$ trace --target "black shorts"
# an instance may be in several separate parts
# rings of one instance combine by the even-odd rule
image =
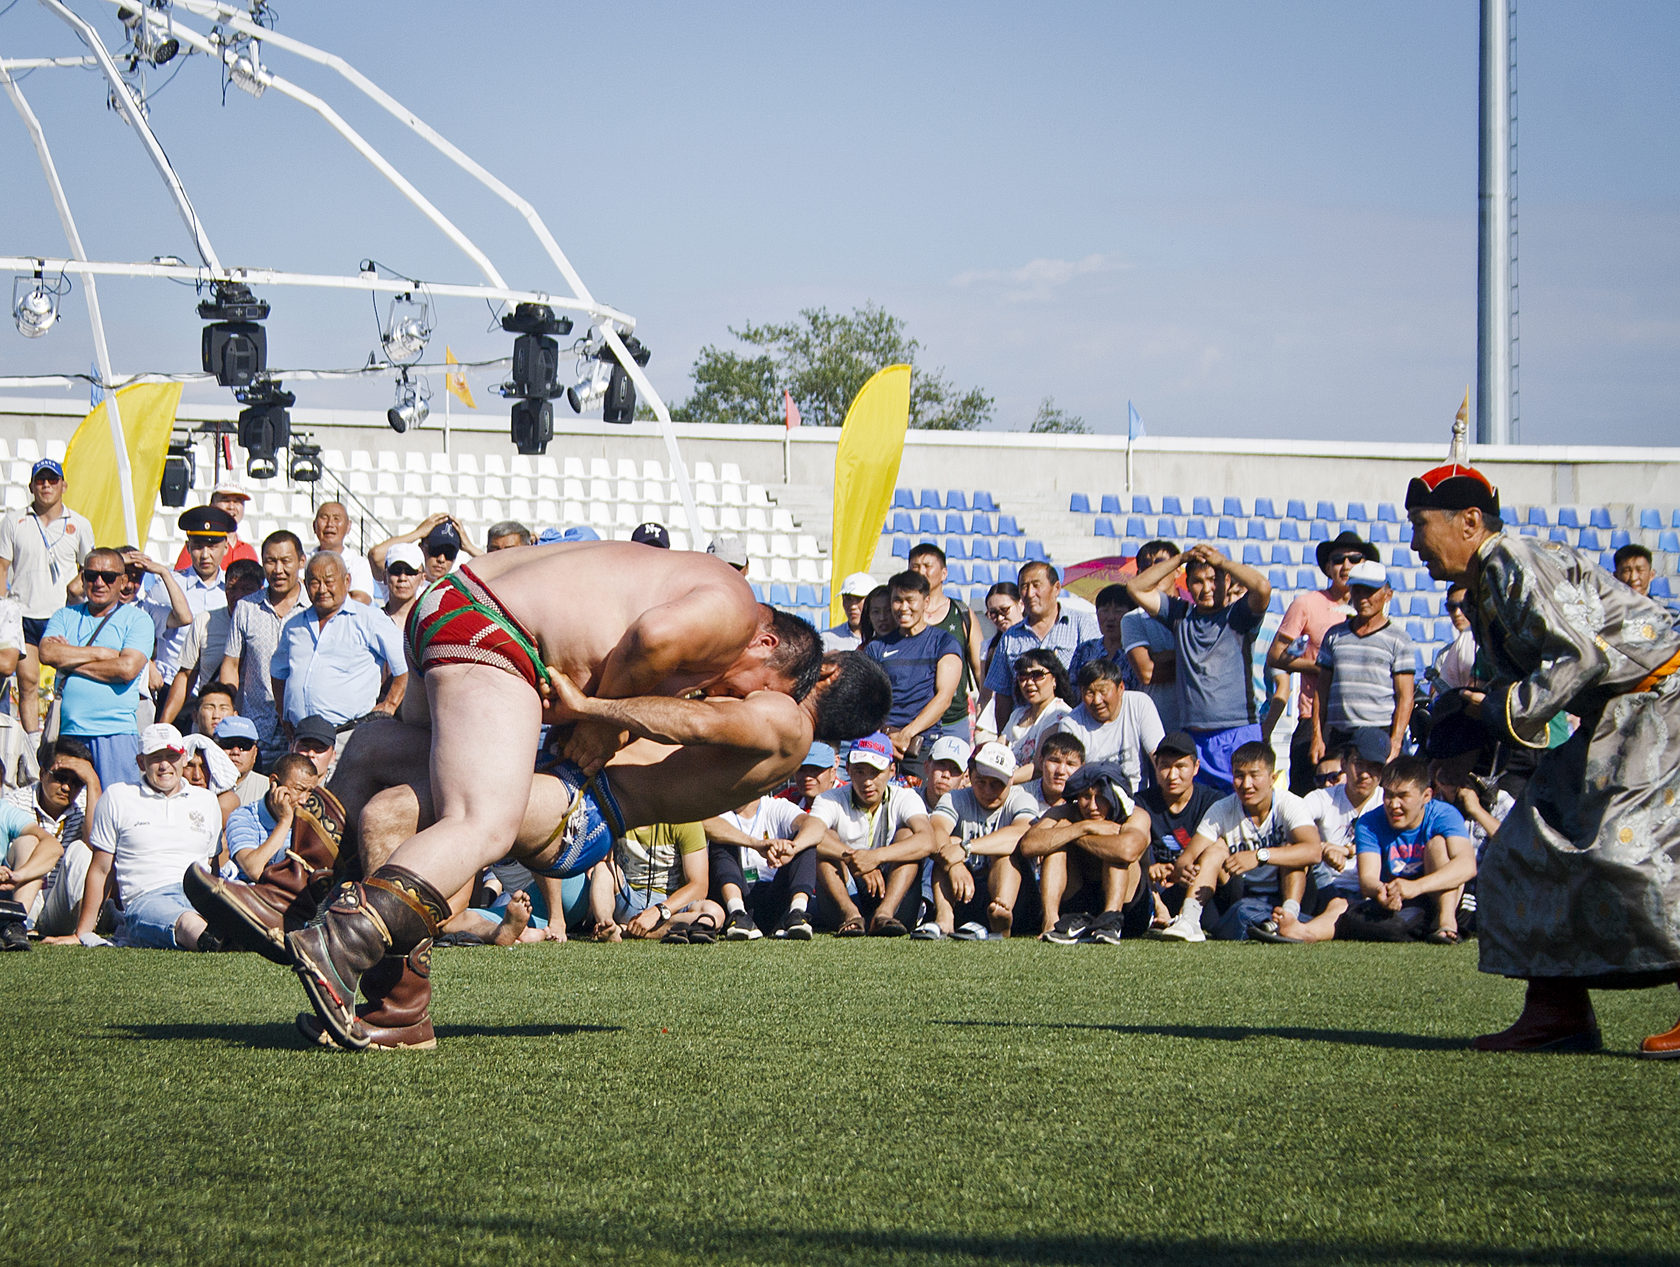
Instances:
[[[48,618],[36,618],[22,617],[22,624],[24,641],[27,646],[38,647],[48,625]]]

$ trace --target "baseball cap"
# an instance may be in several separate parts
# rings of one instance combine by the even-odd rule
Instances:
[[[1386,732],[1374,727],[1362,727],[1354,732],[1350,745],[1361,760],[1370,764],[1385,765],[1389,761],[1390,745],[1390,737]]]
[[[810,749],[801,763],[801,767],[810,766],[816,766],[825,769],[832,769],[836,761],[836,751],[829,743],[818,741],[813,743]]]
[[[536,544],[545,545],[583,541],[593,541],[600,540],[599,534],[592,528],[586,525],[579,525],[563,529],[552,527],[543,529],[537,537]]]
[[[1194,739],[1186,732],[1181,730],[1167,733],[1158,743],[1153,755],[1158,758],[1164,755],[1172,755],[1177,757],[1198,755]]]
[[[970,746],[957,735],[943,735],[930,746],[927,755],[927,761],[948,761],[962,768],[966,768],[971,752]]]
[[[985,774],[1007,781],[1011,780],[1019,767],[1011,749],[1000,742],[993,741],[982,745],[973,753],[972,764],[976,773]]]
[[[236,498],[246,501],[251,500],[251,495],[232,482],[223,481],[214,487],[210,495],[212,499],[219,497],[226,498]]]
[[[64,474],[62,466],[57,460],[50,458],[42,458],[34,463],[31,472],[31,482],[44,473],[63,479]]]
[[[744,570],[748,565],[748,557],[745,546],[740,537],[733,535],[723,535],[713,539],[707,548],[707,553],[716,557],[733,567]]]
[[[841,582],[839,592],[843,595],[865,597],[877,587],[877,583],[869,573],[860,571],[849,575]]]
[[[1388,584],[1387,570],[1382,564],[1367,559],[1360,562],[1350,571],[1348,582],[1350,586],[1361,586],[1373,589],[1379,589]]]
[[[894,749],[891,739],[883,732],[876,732],[854,742],[848,757],[848,763],[860,763],[870,765],[882,770],[890,768],[895,760]]]
[[[181,733],[175,726],[165,723],[159,723],[146,727],[140,734],[140,749],[143,756],[165,751],[172,751],[178,754],[185,752],[185,744]]]
[[[215,728],[215,737],[219,743],[230,740],[246,740],[253,744],[258,743],[260,738],[257,728],[252,720],[242,715],[233,715],[222,719]]]
[[[630,541],[659,548],[670,549],[670,534],[664,525],[652,520],[639,525],[633,530]]]
[[[459,532],[451,522],[445,521],[434,527],[423,540],[423,550],[428,557],[446,553],[452,555],[458,552],[461,546],[461,540]]]
[[[388,573],[395,566],[405,566],[418,574],[424,568],[424,557],[418,544],[405,542],[392,545],[387,551],[385,559],[385,567]]]
[[[294,743],[305,740],[329,746],[335,746],[337,737],[336,728],[321,715],[311,715],[299,721],[294,728]]]

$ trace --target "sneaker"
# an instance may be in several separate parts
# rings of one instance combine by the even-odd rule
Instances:
[[[946,936],[944,930],[935,922],[930,921],[917,926],[910,935],[912,940],[943,940]]]
[[[742,909],[728,914],[723,925],[722,933],[725,941],[748,941],[761,939],[763,934],[746,910]]]
[[[7,919],[0,927],[0,951],[29,951],[31,947],[25,925],[20,919]]]
[[[1090,922],[1088,916],[1079,913],[1062,916],[1056,923],[1052,929],[1040,934],[1040,940],[1059,945],[1074,945],[1080,942]]]
[[[790,909],[780,922],[772,935],[778,939],[802,941],[810,941],[813,937],[813,928],[806,911],[801,909]]]
[[[1118,912],[1103,912],[1093,919],[1086,930],[1084,939],[1089,943],[1108,945],[1119,945],[1122,940],[1122,915]]]
[[[1205,942],[1207,938],[1198,921],[1181,915],[1171,920],[1167,925],[1157,930],[1152,930],[1155,937],[1161,940],[1198,943]]]
[[[987,927],[977,921],[969,921],[956,928],[951,936],[958,940],[989,940],[993,935]]]

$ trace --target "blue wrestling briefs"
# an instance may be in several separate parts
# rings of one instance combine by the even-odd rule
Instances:
[[[547,770],[566,786],[572,797],[568,809],[538,853],[559,841],[559,853],[553,864],[541,870],[533,868],[534,873],[552,878],[564,878],[580,874],[607,857],[616,839],[625,833],[623,817],[604,770],[586,779],[577,764],[562,760]]]

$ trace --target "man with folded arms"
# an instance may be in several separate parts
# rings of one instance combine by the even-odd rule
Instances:
[[[938,850],[944,856],[952,844],[961,849],[970,880],[967,899],[959,896],[953,884],[956,868],[937,869],[933,881],[934,917],[930,924],[941,935],[973,940],[1009,936],[1023,876],[1014,861],[1022,837],[1040,814],[1035,797],[1023,787],[1012,784],[1017,762],[1009,748],[993,740],[975,749],[968,762],[969,786],[945,793],[931,814]],[[961,743],[948,736],[939,743]]]

